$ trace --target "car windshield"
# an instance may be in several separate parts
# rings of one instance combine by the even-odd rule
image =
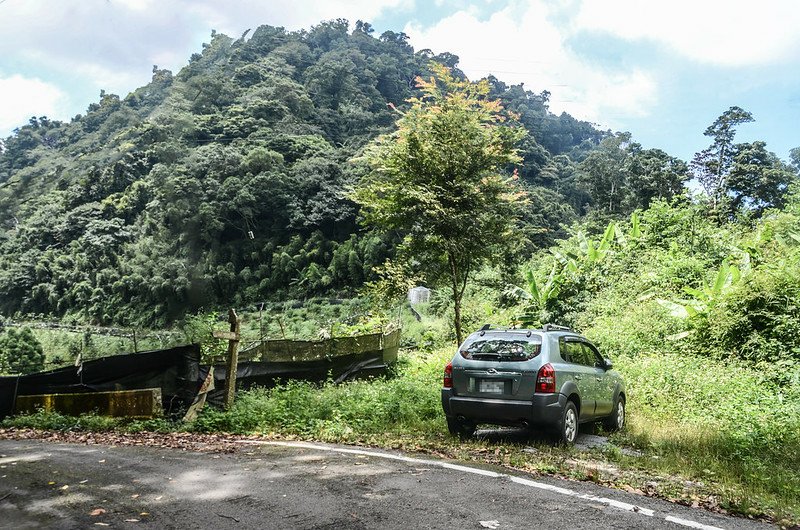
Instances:
[[[479,338],[461,348],[461,356],[467,359],[484,360],[517,361],[522,361],[531,359],[537,356],[541,351],[541,337],[537,336],[530,336],[532,337],[509,339],[511,338],[497,338],[493,337]]]

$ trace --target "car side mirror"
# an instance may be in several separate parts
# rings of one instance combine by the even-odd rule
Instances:
[[[610,370],[613,368],[613,364],[611,360],[609,358],[605,358],[603,364],[603,368],[606,370]]]

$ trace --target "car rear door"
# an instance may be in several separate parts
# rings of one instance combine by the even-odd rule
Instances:
[[[464,396],[516,400],[527,400],[532,398],[535,387],[536,371],[539,363],[535,360],[541,350],[541,337],[536,336],[519,338],[498,337],[487,336],[465,347],[458,362],[453,364],[453,383],[456,394]],[[511,356],[504,354],[495,354],[494,350],[508,351],[517,348],[521,356]]]
[[[564,376],[571,378],[577,386],[581,404],[580,411],[580,420],[587,420],[595,417],[596,395],[596,375],[592,366],[587,366],[588,360],[587,352],[584,348],[582,339],[578,337],[565,336],[560,339],[559,344],[562,358],[566,361]],[[561,375],[557,373],[557,378]]]

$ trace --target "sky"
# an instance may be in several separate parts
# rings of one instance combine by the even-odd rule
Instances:
[[[473,80],[491,74],[508,84],[522,83],[533,92],[550,91],[552,112],[564,112],[614,131],[627,131],[646,148],[657,147],[686,160],[711,143],[702,131],[734,104],[752,112],[756,122],[740,126],[737,141],[765,140],[769,149],[788,160],[789,149],[800,146],[800,4],[791,0],[483,0],[471,1],[439,0],[0,0],[0,138],[8,135],[34,115],[67,120],[98,100],[101,89],[123,96],[150,81],[153,64],[176,72],[210,39],[211,29],[235,37],[264,23],[295,31],[335,17],[371,22],[377,35],[387,30],[406,32],[413,48],[454,53],[460,57],[459,67]]]

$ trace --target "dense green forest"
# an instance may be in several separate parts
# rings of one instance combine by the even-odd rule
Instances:
[[[7,314],[41,314],[99,323],[162,325],[199,309],[231,304],[239,306],[258,301],[333,293],[347,294],[374,277],[373,268],[392,254],[397,235],[378,235],[358,225],[358,210],[346,192],[366,171],[358,156],[369,141],[393,128],[397,110],[416,92],[416,77],[429,75],[431,61],[455,68],[457,56],[412,49],[405,34],[388,31],[376,38],[369,24],[358,22],[352,32],[346,21],[336,19],[297,33],[262,25],[249,36],[235,39],[216,33],[177,75],[154,66],[152,81],[123,98],[107,93],[68,123],[35,117],[3,142],[0,158],[0,311]],[[523,161],[519,171],[532,199],[525,215],[526,251],[551,243],[561,232],[561,224],[579,218],[595,203],[615,213],[646,204],[650,195],[678,192],[686,170],[664,154],[626,143],[626,154],[667,169],[672,183],[644,184],[630,194],[607,200],[603,191],[581,183],[577,165],[610,135],[566,114],[556,116],[548,111],[548,92],[538,94],[491,79],[492,94],[518,115],[529,133],[519,146]]]
[[[238,39],[216,33],[177,75],[154,66],[151,83],[123,97],[107,93],[68,123],[37,117],[3,141],[0,156],[0,310],[3,314],[45,315],[89,323],[160,326],[199,310],[278,299],[351,294],[376,277],[374,269],[392,255],[404,235],[396,231],[379,233],[359,223],[360,211],[349,192],[370,171],[361,154],[377,136],[392,131],[397,118],[419,92],[417,77],[430,78],[433,63],[444,65],[462,78],[456,55],[412,49],[405,34],[388,31],[377,37],[368,23],[333,20],[296,33],[264,25]],[[583,221],[590,231],[603,229],[607,221],[647,208],[653,200],[687,199],[683,187],[692,175],[706,188],[707,215],[721,223],[744,222],[780,205],[796,171],[767,150],[764,142],[734,143],[735,127],[753,119],[747,111],[733,107],[706,130],[712,144],[689,164],[658,149],[645,149],[626,134],[599,130],[589,123],[548,111],[549,92],[537,93],[488,77],[489,98],[498,99],[526,131],[516,148],[521,161],[506,170],[520,175],[518,185],[527,192],[506,274],[512,282],[516,264],[568,234],[568,226]]]

